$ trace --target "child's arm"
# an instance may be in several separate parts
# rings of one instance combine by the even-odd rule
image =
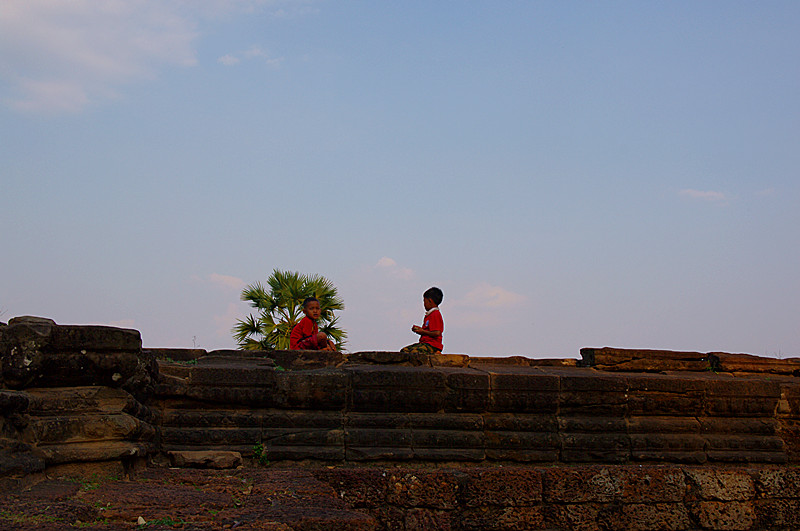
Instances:
[[[425,330],[421,327],[415,324],[412,328],[412,332],[422,335],[434,338],[440,337],[442,334],[442,330]]]

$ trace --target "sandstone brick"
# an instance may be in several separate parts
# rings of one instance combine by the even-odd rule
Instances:
[[[748,472],[689,468],[684,471],[687,478],[698,496],[704,500],[731,501],[744,501],[752,499],[756,494],[754,478]]]
[[[632,434],[690,434],[699,433],[702,424],[694,417],[666,416],[629,416],[627,419],[628,432]]]
[[[230,428],[260,428],[262,424],[262,414],[252,410],[195,410],[174,409],[165,411],[161,424],[166,427],[186,427],[207,428],[211,427]]]
[[[688,511],[682,503],[667,504],[663,503],[649,504],[633,503],[635,504],[626,504],[621,507],[617,518],[615,518],[612,524],[616,529],[624,529],[642,531],[676,531],[693,529],[693,525]]]
[[[386,428],[385,429],[361,428],[356,428],[348,427],[345,432],[346,446],[367,447],[371,446],[379,448],[388,447],[406,447],[410,448],[412,445],[412,435],[411,430]]]
[[[414,452],[410,445],[405,447],[391,446],[380,447],[378,446],[356,446],[348,444],[345,449],[345,458],[349,461],[355,462],[368,461],[409,461],[415,457]]]
[[[638,461],[658,461],[684,463],[703,463],[708,459],[705,450],[705,440],[698,435],[684,434],[667,434],[650,433],[646,434],[630,434],[631,448],[631,459]]]
[[[172,466],[177,467],[207,468],[216,469],[226,469],[235,468],[242,465],[242,457],[239,452],[201,451],[172,451],[168,453]]]
[[[459,489],[458,482],[452,480],[451,474],[446,471],[399,471],[392,473],[387,482],[387,503],[402,507],[427,507],[440,510],[452,510],[458,505]]]
[[[120,459],[129,459],[145,457],[155,452],[155,445],[149,442],[107,441],[91,441],[87,442],[39,445],[35,449],[36,454],[44,459],[48,465],[53,464],[79,462],[89,462],[108,461]]]
[[[625,434],[612,434],[594,433],[588,434],[572,433],[570,434],[561,434],[561,460],[565,462],[593,462],[616,463],[624,462],[630,460],[630,437]]]
[[[185,428],[163,427],[161,434],[163,442],[168,444],[174,443],[183,445],[202,446],[203,444],[214,445],[223,445],[227,444],[234,445],[253,445],[261,441],[262,433],[261,428]]]
[[[795,468],[770,468],[759,470],[756,481],[756,485],[761,496],[765,498],[774,498],[778,499],[787,498],[800,498],[800,471]]]
[[[31,443],[57,443],[122,440],[152,440],[155,436],[155,431],[153,427],[127,414],[86,414],[78,416],[52,416],[35,418],[27,427],[24,434],[24,440]]]
[[[453,525],[453,529],[476,530],[529,530],[548,529],[545,523],[544,508],[538,507],[482,507],[464,511],[459,515],[457,525]]]
[[[694,517],[704,529],[710,529],[722,531],[741,531],[750,530],[757,521],[756,512],[752,503],[734,501],[730,502],[714,501],[705,501],[699,503],[691,508],[691,512]]]
[[[543,473],[540,469],[517,468],[511,470],[502,468],[484,468],[480,469],[471,469],[466,472],[468,479],[462,483],[461,500],[462,504],[468,507],[494,506],[501,507],[520,507],[538,504],[543,501],[542,488],[542,481]]]

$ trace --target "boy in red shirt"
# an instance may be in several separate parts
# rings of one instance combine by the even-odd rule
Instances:
[[[401,348],[401,352],[409,353],[432,354],[440,353],[443,348],[442,336],[443,338],[444,324],[438,305],[443,301],[443,291],[436,287],[432,287],[423,293],[423,304],[426,311],[423,321],[423,326],[413,325],[411,331],[420,335],[420,342]]]
[[[319,301],[314,297],[307,297],[303,303],[303,310],[305,317],[293,327],[290,336],[290,350],[335,350],[333,343],[329,341],[325,333],[319,331],[317,320],[320,318],[321,312]]]

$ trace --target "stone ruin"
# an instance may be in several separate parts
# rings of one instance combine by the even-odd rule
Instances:
[[[58,503],[85,512],[82,528],[116,529],[108,499],[105,521],[87,508],[86,499],[116,492],[114,501],[142,496],[137,478],[183,477],[205,484],[240,480],[251,485],[240,504],[219,502],[214,517],[193,518],[193,510],[209,501],[180,504],[176,484],[156,496],[160,505],[178,504],[183,529],[506,529],[800,529],[800,359],[779,360],[740,354],[594,348],[581,349],[581,360],[478,357],[452,354],[417,357],[397,352],[207,351],[199,349],[143,349],[139,331],[101,326],[59,325],[48,319],[21,316],[0,327],[0,493],[0,523],[14,521],[24,528],[25,515],[9,520],[10,506],[23,507],[26,494],[59,479],[106,478],[106,487],[97,493],[66,496]],[[291,485],[309,485],[314,495],[286,497]],[[31,529],[46,529],[46,521],[34,519]]]

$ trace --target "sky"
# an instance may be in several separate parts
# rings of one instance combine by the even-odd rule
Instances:
[[[443,289],[444,353],[579,359],[582,346],[737,352],[783,358],[800,356],[800,2],[790,1],[422,1],[384,2],[337,0],[7,0],[0,3],[0,321],[27,314],[50,318],[61,324],[101,324],[138,329],[145,347],[234,349],[231,327],[254,310],[239,298],[245,285],[265,281],[274,269],[322,275],[333,281],[346,305],[338,321],[348,334],[347,351],[396,350],[418,339],[409,329],[423,317],[422,293],[431,285]]]

